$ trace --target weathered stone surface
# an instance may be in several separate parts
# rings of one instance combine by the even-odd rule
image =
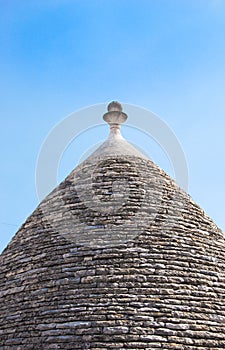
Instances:
[[[150,161],[136,155],[107,156],[88,159],[71,173],[39,206],[21,228],[0,257],[0,349],[8,350],[51,349],[91,349],[95,350],[122,349],[141,349],[214,350],[225,349],[225,246],[224,235],[187,194],[180,190],[166,174]],[[114,181],[119,189],[114,196]],[[90,182],[94,192],[90,195]],[[129,191],[123,190],[127,186]]]
[[[175,184],[150,161],[135,158],[135,167],[139,169],[139,182],[144,184],[147,196],[142,198],[142,202],[138,210],[130,213],[135,215],[136,224],[140,229],[140,233],[118,245],[93,247],[83,246],[57,231],[58,219],[68,234],[67,221],[67,205],[73,208],[73,221],[78,222],[77,231],[82,211],[82,221],[89,221],[89,212],[82,209],[73,187],[76,170],[45,200],[23,226],[1,256],[1,312],[0,319],[1,327],[0,338],[3,349],[30,349],[41,348],[76,349],[119,349],[125,346],[131,349],[162,348],[166,349],[225,348],[225,272],[224,236],[187,195],[176,188]],[[155,187],[155,200],[149,203],[148,186],[154,178],[160,179],[158,192],[165,191],[164,200],[157,201],[157,191]],[[51,207],[51,220],[56,221],[52,226],[44,214],[46,205]],[[124,167],[128,164],[130,169],[134,160],[125,158]],[[116,226],[118,222],[117,212],[110,215],[111,223],[115,215]],[[149,207],[152,203],[157,210],[149,214]],[[175,190],[177,200],[169,200],[169,195],[173,196]],[[164,218],[160,213],[167,209],[169,213]],[[88,174],[89,163],[82,165]],[[127,219],[125,212],[119,215],[123,220]],[[179,216],[176,212],[177,204],[180,209]],[[107,219],[104,215],[97,220]],[[119,224],[116,232],[121,233]],[[65,214],[59,215],[62,210]]]

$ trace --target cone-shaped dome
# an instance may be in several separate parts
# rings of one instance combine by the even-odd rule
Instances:
[[[111,132],[109,138],[103,145],[81,164],[43,201],[20,229],[0,257],[1,272],[0,277],[0,348],[5,349],[149,349],[177,349],[182,350],[225,349],[225,246],[224,235],[194,202],[158,167],[125,141],[120,134],[120,124],[127,119],[119,103],[113,101],[103,118],[110,124]]]

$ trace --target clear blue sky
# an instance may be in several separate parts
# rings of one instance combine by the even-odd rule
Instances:
[[[36,0],[28,1],[19,0],[11,1],[1,0],[0,5],[0,79],[1,151],[1,210],[0,225],[1,231],[0,250],[4,248],[19,227],[32,212],[38,204],[35,187],[35,167],[41,144],[50,130],[58,122],[77,109],[94,104],[108,102],[115,99],[127,103],[138,105],[155,112],[173,129],[183,148],[188,162],[190,185],[189,192],[193,198],[225,232],[225,136],[225,0],[76,0]],[[81,154],[74,154],[69,149],[62,160],[59,181],[74,167]],[[97,141],[91,133],[78,141],[81,153]],[[163,167],[164,162],[159,151],[159,159],[156,154],[153,159]],[[144,139],[136,135],[141,147],[145,149]],[[104,132],[99,133],[100,141]]]

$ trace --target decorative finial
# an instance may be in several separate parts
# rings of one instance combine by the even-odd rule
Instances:
[[[111,104],[110,102],[107,108],[109,112],[112,111],[118,111],[122,112],[123,109],[121,104],[120,103],[116,101],[112,101]]]
[[[119,102],[113,101],[107,106],[108,112],[103,115],[103,119],[109,124],[111,129],[114,128],[115,128],[119,129],[121,124],[125,122],[127,118],[127,115],[123,112],[122,111],[122,106]]]

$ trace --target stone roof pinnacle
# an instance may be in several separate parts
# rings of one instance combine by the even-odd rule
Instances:
[[[108,112],[103,115],[103,118],[110,126],[111,131],[116,128],[116,129],[120,129],[120,125],[124,123],[126,120],[128,116],[122,110],[122,106],[119,102],[113,101],[107,106]]]

